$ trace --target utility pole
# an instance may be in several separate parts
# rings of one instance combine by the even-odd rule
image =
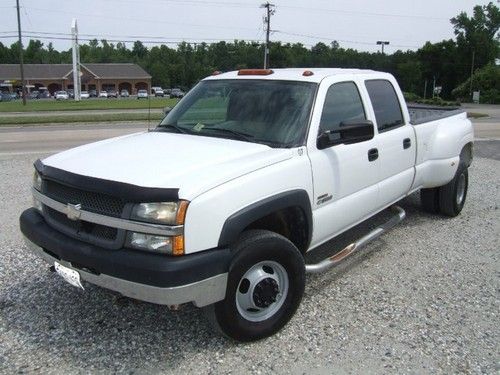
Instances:
[[[381,45],[381,51],[383,55],[384,53],[384,47],[385,45],[389,45],[391,43],[388,41],[377,41],[376,43],[377,45]]]
[[[26,92],[24,76],[23,50],[22,39],[20,15],[20,11],[19,0],[16,0],[17,15],[18,27],[18,34],[19,48],[20,70],[21,79],[22,87],[22,100],[24,107],[26,104]]]
[[[266,25],[266,41],[264,55],[264,69],[268,69],[269,65],[269,49],[270,27],[270,19],[273,14],[274,16],[275,10],[275,5],[268,2],[260,5],[261,8],[266,8],[266,15],[264,19],[264,21]]]
[[[475,63],[475,50],[473,50],[472,53],[471,74],[470,72],[470,95],[472,98],[473,82],[474,65]]]

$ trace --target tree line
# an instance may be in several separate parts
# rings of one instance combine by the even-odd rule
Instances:
[[[495,64],[495,59],[499,58],[499,44],[500,10],[496,5],[490,3],[484,6],[476,6],[470,16],[463,12],[450,20],[456,36],[455,40],[446,40],[436,43],[428,42],[418,50],[397,51],[391,54],[362,52],[349,48],[343,48],[338,42],[324,43],[320,42],[309,48],[300,43],[272,42],[270,46],[270,65],[275,68],[290,67],[331,67],[371,69],[389,72],[395,75],[404,91],[427,97],[431,96],[434,83],[442,88],[441,97],[448,98],[467,95],[466,89],[452,91],[470,79],[471,69],[481,71],[485,69],[492,75],[497,86],[499,71]],[[164,45],[148,48],[140,41],[135,41],[130,49],[125,43],[110,43],[104,39],[100,40],[94,39],[80,46],[81,63],[106,63],[135,62],[152,75],[152,84],[164,87],[181,87],[187,89],[214,71],[226,71],[245,68],[260,68],[263,63],[264,46],[260,43],[243,41],[208,43],[181,43],[174,48]],[[39,40],[31,39],[24,50],[24,63],[71,63],[71,49],[64,51],[56,51],[51,42],[46,45]],[[0,63],[19,63],[18,43],[7,46],[0,43]],[[493,91],[494,101],[500,101],[500,87],[489,87]],[[489,82],[487,78],[480,82]]]

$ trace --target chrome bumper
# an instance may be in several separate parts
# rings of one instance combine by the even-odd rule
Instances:
[[[71,263],[61,260],[56,259],[44,251],[44,250],[24,236],[25,243],[30,251],[51,265],[57,262],[67,267],[76,271],[80,274],[81,279],[95,285],[115,291],[125,296],[136,299],[152,303],[163,305],[176,305],[191,302],[198,307],[208,306],[225,298],[227,279],[227,273],[220,274],[194,283],[180,286],[163,288],[129,281],[103,274],[93,274],[74,267]]]

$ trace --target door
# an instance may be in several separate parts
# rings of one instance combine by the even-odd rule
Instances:
[[[323,149],[318,149],[316,140],[319,134],[326,130],[339,129],[344,121],[366,120],[368,112],[363,104],[368,98],[363,98],[358,87],[359,83],[355,79],[351,81],[333,82],[329,84],[323,81],[318,92],[316,103],[315,114],[312,120],[308,144],[309,155],[313,173],[314,198],[313,207],[314,230],[311,248],[324,242],[370,215],[377,208],[378,194],[378,175],[379,161],[376,155],[376,139],[350,144],[339,144]]]
[[[379,208],[384,207],[406,196],[411,187],[415,173],[416,139],[413,127],[404,117],[400,101],[390,80],[380,79],[367,80],[365,84],[373,109],[378,132],[377,141],[377,146],[379,154]]]

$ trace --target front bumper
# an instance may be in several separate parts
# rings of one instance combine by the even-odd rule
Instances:
[[[36,209],[32,208],[23,212],[20,218],[20,227],[30,250],[51,265],[57,262],[78,272],[83,280],[120,293],[129,297],[157,304],[170,305],[192,302],[195,306],[202,307],[224,299],[226,290],[230,253],[228,249],[215,249],[194,254],[175,257],[145,253],[139,251],[126,249],[113,250],[101,248],[66,236],[50,227]]]

